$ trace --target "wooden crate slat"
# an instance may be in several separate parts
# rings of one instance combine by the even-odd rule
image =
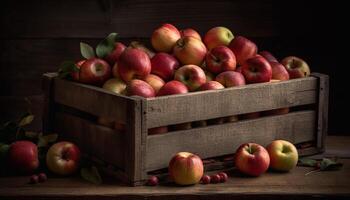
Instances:
[[[274,83],[268,83],[249,85],[221,90],[206,91],[180,95],[160,97],[147,100],[147,127],[150,128],[173,124],[207,119],[253,112],[278,108],[295,106],[316,103],[317,87],[317,78],[313,77],[298,79]]]
[[[124,166],[124,148],[122,140],[122,133],[119,133],[112,129],[95,124],[90,121],[62,112],[57,112],[55,115],[55,121],[54,128],[55,132],[59,133],[61,137],[71,140],[79,145],[84,153],[92,155],[103,161],[107,161],[107,162],[116,166],[122,170]]]
[[[57,103],[72,107],[85,112],[98,116],[106,117],[112,119],[126,121],[127,117],[127,106],[128,102],[134,101],[134,99],[126,96],[123,96],[109,92],[101,88],[96,87],[56,78],[54,81],[54,101]]]
[[[149,171],[161,168],[167,167],[169,161],[174,154],[181,151],[187,151],[197,153],[201,158],[205,158],[233,153],[240,144],[247,142],[254,142],[265,145],[276,139],[283,139],[288,140],[294,143],[298,143],[315,140],[315,122],[316,118],[315,111],[300,111],[278,116],[265,117],[253,120],[247,120],[238,122],[212,126],[183,131],[173,132],[161,135],[148,136],[147,147],[146,170]]]

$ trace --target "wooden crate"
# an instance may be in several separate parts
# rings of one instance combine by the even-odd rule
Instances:
[[[101,88],[59,79],[55,73],[48,73],[43,75],[43,84],[46,97],[44,128],[45,132],[57,132],[63,137],[73,141],[81,147],[83,152],[102,166],[108,166],[104,169],[130,185],[138,185],[148,178],[147,172],[167,167],[169,160],[176,152],[185,151],[196,153],[202,158],[207,158],[232,154],[240,144],[247,142],[254,142],[265,145],[276,139],[285,139],[297,144],[307,143],[312,144],[309,148],[298,149],[301,155],[310,155],[324,150],[324,139],[327,131],[328,95],[329,77],[315,72],[309,77],[280,82],[270,83],[254,84],[238,87],[153,98],[129,97],[111,93]],[[288,114],[271,116],[264,116],[259,118],[170,132],[157,135],[148,135],[148,129],[168,125],[197,121],[274,109],[285,107],[297,108]],[[96,123],[96,116],[103,116],[127,123],[126,132],[122,133]]]

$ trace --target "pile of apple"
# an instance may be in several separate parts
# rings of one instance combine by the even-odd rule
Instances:
[[[243,144],[236,150],[234,159],[235,167],[242,173],[249,176],[255,177],[259,176],[265,172],[270,168],[273,170],[281,172],[287,172],[293,169],[297,165],[298,159],[298,153],[296,147],[291,143],[284,140],[275,140],[269,144],[266,148],[256,143],[247,143]],[[203,184],[214,183],[218,183],[227,181],[228,177],[224,171],[210,176],[208,175],[204,175],[204,170],[203,163],[200,157],[194,154],[187,152],[179,152],[173,157],[169,163],[168,171],[171,178],[174,182],[180,185],[192,185],[200,182]],[[158,185],[158,178],[154,176],[148,180],[148,185]]]

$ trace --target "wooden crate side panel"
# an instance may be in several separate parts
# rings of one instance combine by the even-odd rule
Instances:
[[[74,142],[81,147],[82,151],[87,154],[95,157],[101,160],[109,163],[121,169],[124,169],[124,150],[122,138],[122,134],[114,131],[114,130],[106,127],[100,126],[89,121],[72,115],[60,112],[56,112],[55,115],[54,127],[54,131],[60,134],[60,137],[66,138]]]
[[[42,88],[44,95],[44,105],[43,116],[43,125],[42,129],[44,133],[48,133],[52,131],[53,125],[54,104],[53,101],[52,96],[53,98],[53,79],[58,75],[55,73],[45,73],[42,77]]]
[[[315,103],[317,99],[317,79],[313,77],[298,79],[275,83],[269,83],[246,85],[246,86],[209,91],[180,95],[161,97],[147,100],[147,127],[150,128],[166,125],[207,119],[259,111],[287,107],[310,104]]]
[[[134,99],[129,97],[118,95],[107,91],[101,88],[96,87],[65,80],[56,78],[54,81],[54,99],[57,103],[72,107],[85,112],[98,116],[100,116],[116,120],[126,121],[128,112],[127,107],[128,103],[134,101]]]
[[[148,171],[166,167],[171,157],[176,153],[182,151],[188,151],[198,154],[201,158],[205,158],[234,153],[240,144],[247,142],[254,142],[265,145],[276,139],[283,139],[288,140],[294,143],[298,143],[315,140],[315,125],[316,115],[315,111],[300,111],[278,116],[265,117],[253,120],[248,120],[225,124],[193,129],[185,131],[172,132],[161,135],[148,136],[148,144],[146,162],[147,162],[146,169]]]

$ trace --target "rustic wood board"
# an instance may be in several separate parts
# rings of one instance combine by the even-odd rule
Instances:
[[[181,200],[186,199],[279,199],[337,199],[350,199],[350,159],[342,159],[344,166],[342,170],[338,171],[331,171],[316,173],[306,176],[304,175],[311,169],[304,167],[298,167],[290,173],[273,173],[269,172],[258,178],[251,178],[239,176],[233,171],[227,183],[222,184],[198,185],[187,187],[179,187],[172,185],[165,185],[154,187],[132,187],[124,186],[117,182],[107,181],[103,184],[99,186],[94,185],[75,177],[66,178],[50,177],[47,182],[36,185],[27,185],[28,177],[16,177],[0,178],[0,199],[57,199],[92,199],[96,200],[103,199],[173,199]],[[339,152],[343,154],[347,151],[349,154],[350,137],[340,137],[330,136],[326,143],[326,151]]]
[[[247,120],[205,127],[182,131],[170,132],[166,134],[154,135],[148,136],[148,145],[146,157],[146,170],[149,171],[166,167],[171,157],[176,153],[182,151],[186,151],[195,153],[204,158],[234,153],[238,145],[247,142],[255,142],[262,145],[266,145],[275,139],[283,139],[288,140],[294,143],[298,143],[315,140],[316,135],[315,130],[316,116],[315,111],[299,111],[283,115],[267,117],[251,120]]]
[[[166,125],[201,120],[246,113],[267,110],[278,108],[289,107],[315,103],[317,100],[317,78],[313,77],[306,78],[298,79],[274,83],[270,83],[254,84],[226,89],[201,92],[172,96],[159,97],[147,100],[147,127],[150,128]]]

